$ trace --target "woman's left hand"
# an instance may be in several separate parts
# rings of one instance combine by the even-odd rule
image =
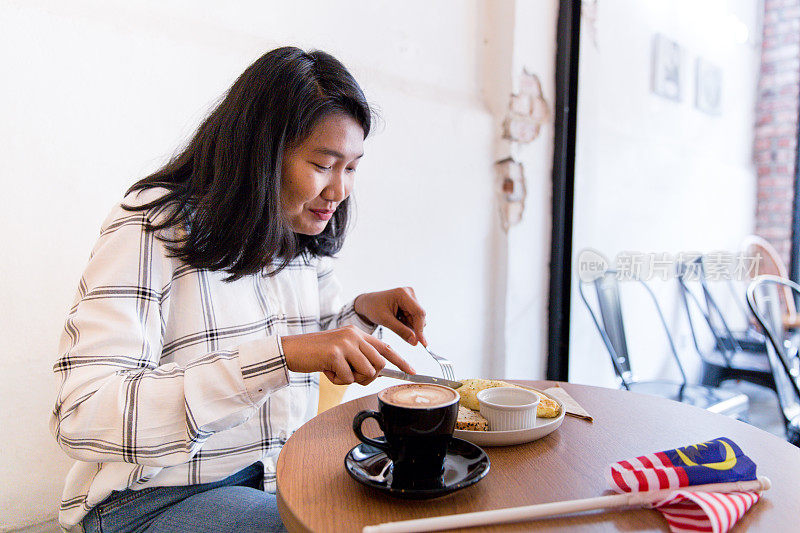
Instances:
[[[355,300],[354,305],[356,313],[374,324],[382,325],[388,328],[412,345],[416,345],[418,341],[427,347],[427,341],[423,334],[426,313],[417,300],[414,290],[408,286],[384,291],[361,294]]]

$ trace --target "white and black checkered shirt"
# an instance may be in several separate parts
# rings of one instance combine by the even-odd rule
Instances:
[[[316,412],[319,376],[288,371],[281,349],[279,335],[301,334],[353,323],[368,332],[374,331],[355,314],[352,304],[340,305],[340,290],[329,259],[300,256],[276,276],[250,275],[231,282],[223,281],[227,274],[194,268],[169,256],[163,242],[144,229],[147,222],[159,221],[164,211],[132,212],[116,207],[106,221],[83,276],[60,341],[58,360],[54,366],[60,385],[50,427],[60,445],[76,461],[68,474],[58,520],[65,529],[77,526],[89,510],[116,490],[204,483],[220,480],[261,459],[265,464],[267,490],[274,488],[274,462],[287,437]],[[125,204],[152,201],[165,191],[152,190],[124,199]]]

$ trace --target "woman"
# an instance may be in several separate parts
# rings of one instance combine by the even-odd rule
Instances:
[[[272,494],[276,456],[291,433],[315,412],[318,383],[311,373],[322,372],[335,384],[370,383],[388,360],[410,374],[415,371],[387,345],[369,334],[382,323],[413,344],[424,340],[424,312],[410,288],[364,294],[342,306],[330,259],[342,246],[356,167],[363,154],[363,140],[369,132],[371,113],[362,91],[343,65],[329,54],[286,47],[264,54],[239,77],[184,150],[162,169],[135,184],[105,222],[66,322],[54,370],[62,380],[50,427],[61,446],[76,461],[67,478],[58,521],[66,528],[82,525],[85,531],[262,531],[282,528]]]

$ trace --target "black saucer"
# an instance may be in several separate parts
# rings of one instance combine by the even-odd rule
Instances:
[[[440,478],[415,483],[413,487],[401,486],[394,480],[391,462],[384,451],[363,443],[359,444],[349,451],[345,458],[345,467],[349,474],[357,481],[367,486],[400,498],[413,499],[425,499],[439,497],[476,483],[486,475],[490,468],[489,458],[480,447],[462,439],[453,438],[449,446],[444,467],[444,473]]]

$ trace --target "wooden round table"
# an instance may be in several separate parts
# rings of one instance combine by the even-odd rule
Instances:
[[[353,400],[324,412],[301,427],[286,443],[277,462],[278,508],[288,531],[341,532],[361,530],[365,525],[598,496],[610,493],[603,473],[612,462],[653,452],[697,443],[724,436],[732,438],[757,465],[759,474],[768,476],[774,485],[737,525],[739,531],[797,531],[797,511],[800,500],[800,449],[766,432],[730,418],[668,400],[618,390],[563,383],[562,387],[595,417],[593,423],[567,416],[559,430],[537,441],[516,446],[484,448],[491,459],[491,471],[479,483],[437,499],[417,501],[398,499],[365,487],[351,478],[344,469],[344,456],[359,442],[352,432],[352,419],[359,410],[378,408],[375,395]],[[637,509],[628,511],[598,512],[520,523],[480,529],[496,531],[593,531],[668,531],[666,522],[656,510]],[[542,390],[556,383],[544,381],[517,381]],[[380,435],[376,423],[367,434]]]

